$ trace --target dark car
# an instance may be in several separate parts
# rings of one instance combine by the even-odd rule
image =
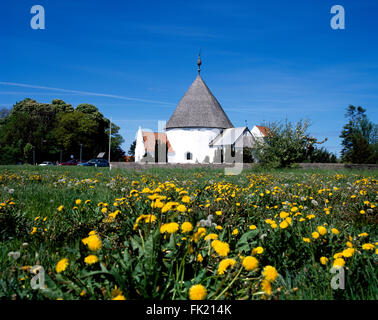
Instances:
[[[78,164],[80,166],[88,166],[105,167],[109,167],[109,162],[107,160],[103,159],[92,159],[87,162]]]
[[[58,164],[61,165],[71,165],[75,166],[79,164],[80,162],[80,161],[76,159],[74,159],[64,162]]]

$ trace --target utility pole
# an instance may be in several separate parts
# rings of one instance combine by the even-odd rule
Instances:
[[[80,164],[82,161],[82,145],[80,142]]]
[[[111,144],[111,120],[110,118],[109,131],[109,148],[108,155],[109,169],[110,167],[110,160]]]

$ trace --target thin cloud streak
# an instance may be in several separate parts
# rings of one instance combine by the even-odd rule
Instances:
[[[0,80],[0,85],[14,86],[18,87],[31,88],[38,89],[51,90],[82,95],[94,96],[105,97],[124,100],[130,101],[143,102],[152,103],[170,106],[176,104],[161,101],[144,99],[130,97],[108,94],[91,92],[83,91],[71,90],[59,88],[50,87],[33,85],[27,84],[18,83],[10,82],[1,82]]]
[[[0,95],[17,95],[21,94],[26,95],[44,95],[42,96],[49,95],[79,95],[76,93],[58,93],[40,92],[33,92],[15,91],[0,91]]]

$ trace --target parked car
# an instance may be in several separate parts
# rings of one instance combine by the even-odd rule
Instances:
[[[43,162],[38,165],[41,166],[53,166],[56,164],[54,162],[48,161],[43,161]]]
[[[73,165],[75,166],[79,164],[80,162],[80,161],[76,159],[74,159],[64,162],[58,164],[61,165]]]
[[[109,162],[105,159],[99,159],[95,158],[97,159],[92,159],[87,162],[78,164],[80,166],[90,166],[105,167],[109,167]]]

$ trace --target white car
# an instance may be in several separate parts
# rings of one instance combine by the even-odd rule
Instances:
[[[52,166],[56,164],[54,163],[49,161],[45,161],[40,164],[38,165],[41,166]]]

